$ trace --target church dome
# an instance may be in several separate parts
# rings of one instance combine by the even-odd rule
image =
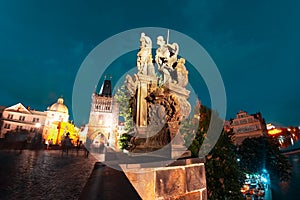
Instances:
[[[55,103],[49,107],[49,111],[61,112],[62,113],[68,114],[68,110],[67,106],[62,103],[64,102],[63,98],[59,98],[56,103]]]

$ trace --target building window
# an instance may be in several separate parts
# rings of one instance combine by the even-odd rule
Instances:
[[[6,124],[5,123],[4,128],[9,129],[10,129],[10,124]]]
[[[233,125],[239,125],[239,122],[238,121],[234,121]]]
[[[25,116],[19,116],[19,120],[22,121],[24,121],[25,120]]]
[[[242,119],[241,121],[240,119],[240,124],[246,124],[247,122],[247,120],[246,119]]]
[[[13,114],[8,114],[8,118],[7,116],[8,119],[13,119]]]
[[[248,123],[252,123],[253,121],[252,117],[251,119],[250,117],[248,120]]]
[[[33,122],[39,122],[39,118],[33,118]]]

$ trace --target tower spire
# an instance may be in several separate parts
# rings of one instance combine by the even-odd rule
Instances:
[[[100,94],[102,96],[107,96],[111,97],[112,95],[112,93],[111,80],[104,80],[104,81],[101,87]]]

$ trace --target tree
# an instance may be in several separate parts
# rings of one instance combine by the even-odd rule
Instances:
[[[241,145],[238,146],[238,150],[237,152],[239,156],[241,165],[245,171],[245,172],[250,173],[261,173],[264,168],[269,172],[271,177],[277,177],[281,181],[288,181],[291,177],[291,166],[288,160],[285,156],[280,153],[278,141],[273,138],[266,136],[262,136],[255,138],[248,138],[243,141]]]
[[[129,142],[132,136],[130,134],[133,130],[133,120],[132,111],[134,100],[130,95],[125,85],[122,85],[120,89],[119,88],[116,94],[115,93],[115,98],[119,104],[120,114],[120,116],[124,118],[124,129],[125,133],[121,135],[121,136],[118,142],[120,147],[120,149],[125,149],[130,146],[129,145],[130,143]]]
[[[130,140],[132,137],[132,136],[126,133],[125,133],[123,134],[122,134],[118,142],[119,142],[120,149],[128,149],[130,146]]]
[[[206,164],[205,162],[206,170],[207,185],[208,195],[209,199],[230,199],[234,200],[239,199],[243,199],[242,195],[240,191],[244,181],[244,174],[239,165],[237,160],[237,156],[235,152],[235,147],[232,141],[232,132],[227,132],[223,131],[221,134],[219,139],[215,146],[212,150],[206,157]]]
[[[133,103],[134,99],[130,96],[129,92],[126,87],[125,85],[122,85],[120,89],[117,90],[117,92],[114,97],[119,104],[120,114],[120,116],[124,118],[124,129],[127,133],[133,130],[133,122],[132,111]]]
[[[206,161],[205,165],[206,171],[207,189],[208,199],[242,199],[242,195],[240,191],[244,180],[244,175],[239,166],[237,161],[237,157],[235,153],[235,147],[232,141],[232,132],[225,132],[223,131],[220,136],[216,144],[206,157]],[[210,145],[209,142],[203,143],[204,139],[212,140],[212,137],[207,134],[210,123],[211,116],[217,114],[212,111],[207,106],[200,105],[200,113],[198,112],[200,115],[199,124],[197,132],[193,141],[189,148],[191,151],[193,157],[197,157],[200,149],[202,145]],[[218,118],[219,121],[214,123],[219,123],[221,119]]]

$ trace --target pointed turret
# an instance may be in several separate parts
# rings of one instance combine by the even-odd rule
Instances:
[[[100,96],[103,96],[112,97],[112,93],[111,80],[104,80],[104,81],[101,87],[100,91],[99,95],[100,93]]]

